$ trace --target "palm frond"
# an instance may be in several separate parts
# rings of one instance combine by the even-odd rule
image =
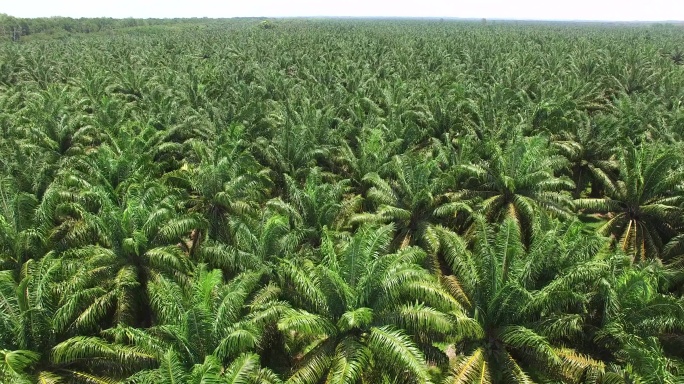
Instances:
[[[461,356],[453,363],[450,374],[444,381],[444,384],[470,384],[474,383],[485,384],[493,383],[491,377],[487,362],[482,349],[478,348],[469,355]]]
[[[423,383],[430,383],[431,381],[426,369],[425,359],[422,353],[411,340],[411,339],[402,332],[388,327],[373,327],[368,338],[368,346],[374,353],[377,359],[389,366],[402,366],[417,380]]]

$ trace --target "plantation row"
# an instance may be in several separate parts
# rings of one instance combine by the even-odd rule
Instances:
[[[684,67],[680,66],[684,28],[657,26],[440,22],[436,21],[245,20],[142,29],[0,44],[0,383],[684,383],[684,107]]]

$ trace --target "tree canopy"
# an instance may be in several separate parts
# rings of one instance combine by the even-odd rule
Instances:
[[[299,383],[303,384],[476,383],[659,384],[684,382],[684,157],[684,81],[681,25],[664,25],[480,22],[421,20],[204,20],[18,19],[0,14],[0,383]]]

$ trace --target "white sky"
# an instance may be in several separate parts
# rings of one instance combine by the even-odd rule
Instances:
[[[361,16],[438,17],[573,20],[657,21],[662,20],[684,20],[684,0],[463,0],[423,0],[419,1],[385,0],[227,0],[220,1],[204,0],[182,1],[162,0],[0,0],[0,12],[19,17],[46,17],[50,16],[135,18],[196,17],[235,17],[256,16],[279,17],[304,16]]]

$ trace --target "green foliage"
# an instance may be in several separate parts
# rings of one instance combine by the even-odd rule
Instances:
[[[638,148],[629,145],[618,157],[618,169],[619,175],[614,178],[605,177],[601,181],[605,190],[606,198],[600,199],[585,198],[578,200],[578,205],[588,211],[609,215],[608,220],[599,230],[601,234],[613,236],[617,246],[638,260],[661,256],[666,243],[676,235],[682,208],[682,197],[677,191],[684,180],[680,158],[676,153],[651,147]]]
[[[682,29],[674,26],[370,20],[206,20],[22,19],[0,16],[0,383],[354,383],[679,383],[684,381],[684,222],[684,184],[682,159],[684,74],[680,65]]]
[[[280,269],[286,298],[304,309],[288,311],[278,323],[278,327],[288,339],[289,349],[294,353],[302,353],[302,361],[293,374],[291,382],[315,383],[326,377],[331,381],[355,382],[382,371],[391,377],[403,380],[429,381],[425,365],[425,358],[417,342],[439,338],[452,328],[447,315],[438,309],[449,309],[453,305],[429,273],[418,264],[425,256],[419,249],[405,248],[394,254],[387,254],[393,228],[389,226],[375,228],[363,225],[343,247],[336,245],[328,235],[322,243],[320,264],[314,265],[310,259],[297,262],[285,261]],[[402,328],[415,336],[411,338]]]

